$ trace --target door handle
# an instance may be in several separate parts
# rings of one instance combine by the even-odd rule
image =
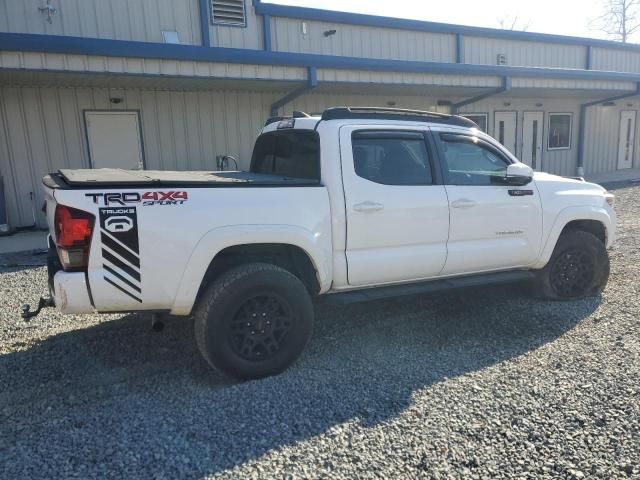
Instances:
[[[474,201],[469,199],[463,198],[465,199],[460,199],[452,202],[451,205],[454,208],[471,208],[477,205],[477,202]]]
[[[383,210],[384,209],[384,205],[375,202],[369,201],[364,202],[360,203],[353,206],[354,211],[359,212],[366,213],[370,213]]]

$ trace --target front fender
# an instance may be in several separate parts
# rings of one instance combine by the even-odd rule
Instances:
[[[302,249],[309,257],[317,273],[321,293],[327,291],[331,285],[332,271],[331,260],[332,256],[331,237],[320,233],[315,233],[300,227],[291,225],[239,225],[216,228],[206,233],[199,241],[189,259],[181,278],[178,289],[171,308],[171,313],[175,315],[189,315],[195,303],[197,294],[209,265],[218,253],[227,248],[240,245],[257,244],[265,243],[291,245]]]
[[[561,234],[566,225],[572,221],[581,220],[592,220],[600,222],[604,225],[606,236],[606,247],[609,248],[613,243],[615,239],[615,234],[616,218],[614,210],[592,206],[572,206],[564,209],[559,213],[550,231],[542,250],[539,260],[533,267],[537,269],[542,268],[550,261],[554,249]]]

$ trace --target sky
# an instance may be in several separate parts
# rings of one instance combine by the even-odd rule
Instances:
[[[500,19],[506,19],[510,24],[517,16],[517,30],[521,30],[527,25],[526,31],[594,38],[609,38],[606,34],[590,26],[601,14],[604,0],[436,0],[265,0],[269,2],[300,6],[415,19],[484,27],[500,28]],[[639,34],[631,41],[640,42]]]

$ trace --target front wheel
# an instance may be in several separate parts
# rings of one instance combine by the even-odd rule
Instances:
[[[261,378],[282,372],[299,357],[311,335],[313,323],[313,307],[309,294],[301,281],[288,271],[271,264],[254,263],[239,266],[224,273],[212,283],[201,299],[195,313],[195,335],[200,352],[210,365],[232,376],[243,379]]]
[[[602,241],[592,234],[584,231],[571,230],[564,233],[560,236],[550,260],[545,267],[537,272],[534,287],[538,296],[546,299],[563,300],[577,299],[600,294],[604,289],[608,281],[610,267],[609,258],[605,246]]]

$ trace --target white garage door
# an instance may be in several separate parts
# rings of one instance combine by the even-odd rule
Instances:
[[[92,168],[144,169],[144,167],[139,119],[138,112],[113,111],[105,112],[85,111],[90,156]]]

